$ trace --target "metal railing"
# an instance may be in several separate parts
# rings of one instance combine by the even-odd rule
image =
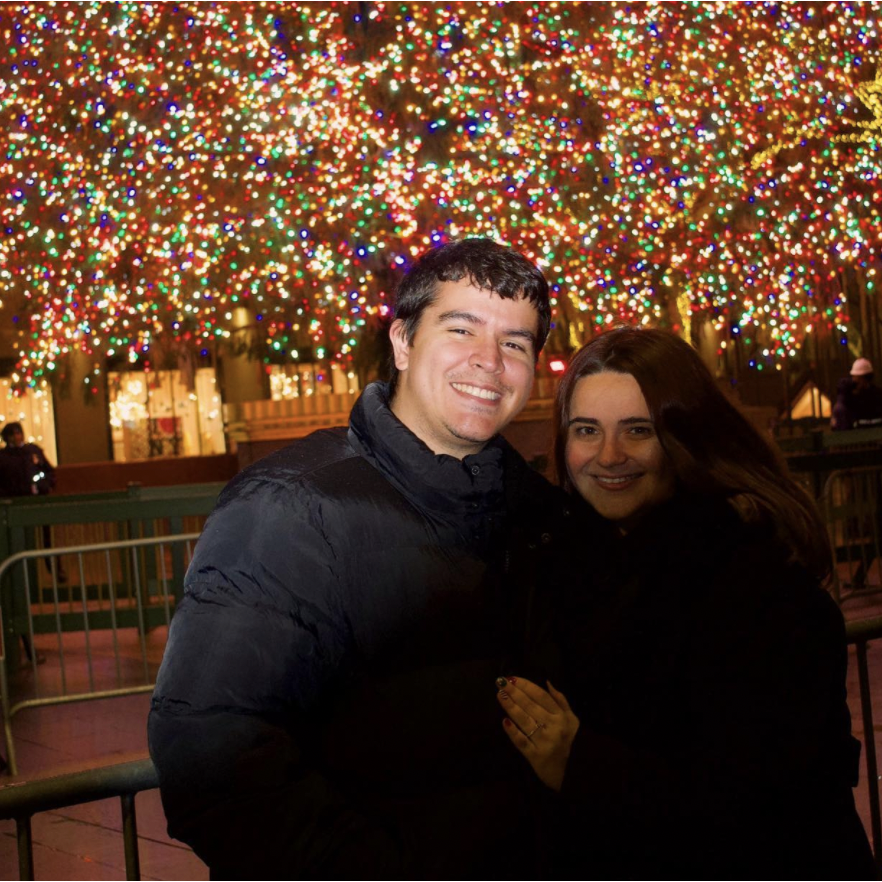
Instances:
[[[18,774],[11,722],[16,713],[27,708],[133,694],[152,690],[159,659],[150,663],[147,638],[149,628],[168,624],[182,589],[183,575],[199,533],[177,535],[19,552],[0,563],[0,582],[15,575],[11,615],[16,616],[15,628],[9,628],[0,609],[0,633],[20,636],[31,665],[16,675],[17,701],[10,700],[10,658],[17,660],[18,640],[6,638],[0,647],[0,694],[9,773]],[[44,666],[36,636],[51,632],[51,651],[57,654],[57,664]],[[78,579],[61,585],[58,560],[75,561]],[[39,585],[39,564],[48,561],[50,586]],[[101,660],[96,659],[100,631]]]
[[[31,821],[33,814],[118,796],[121,802],[122,826],[125,854],[126,880],[140,880],[140,867],[135,806],[135,794],[158,787],[157,773],[150,758],[140,760],[37,780],[11,783],[0,787],[0,819],[14,819],[16,823],[20,880],[31,880],[35,878]]]
[[[826,479],[833,471],[875,466],[882,467],[882,429],[877,427],[854,429],[847,431],[815,433],[798,439],[778,439],[778,445],[785,457],[792,476],[804,486],[816,499],[820,499]]]
[[[833,552],[831,590],[839,603],[852,596],[882,590],[882,572],[879,568],[882,561],[882,521],[880,517],[880,502],[882,498],[882,466],[833,471],[826,480],[819,503],[828,532]],[[875,566],[875,582],[871,582],[871,574]]]
[[[846,627],[848,643],[855,646],[857,659],[861,711],[864,739],[864,754],[867,776],[871,826],[871,837],[877,869],[882,870],[882,814],[880,810],[879,780],[878,773],[867,648],[868,641],[882,637],[882,616],[847,623]]]
[[[221,483],[161,487],[128,486],[127,490],[67,496],[41,496],[0,499],[0,561],[20,552],[63,546],[77,546],[197,532],[201,530],[223,487]],[[9,578],[0,582],[0,604],[4,617],[4,637],[10,644],[19,642],[24,632],[16,632],[16,625],[25,622],[12,615],[13,597],[21,592]],[[35,573],[47,593],[52,587],[45,573]],[[12,656],[12,668],[17,657]]]

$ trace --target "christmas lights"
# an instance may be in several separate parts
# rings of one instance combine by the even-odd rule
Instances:
[[[849,265],[872,291],[880,245],[880,3],[871,3],[114,3],[55,3],[0,6],[4,61],[0,76],[0,109],[4,130],[0,295],[20,326],[19,384],[39,384],[74,350],[140,361],[166,346],[236,346],[234,314],[245,307],[262,330],[267,359],[351,362],[365,328],[387,313],[397,274],[429,245],[463,235],[486,235],[510,243],[541,263],[554,287],[559,346],[576,345],[599,328],[621,321],[676,326],[709,320],[723,338],[738,337],[759,367],[791,357],[814,328],[845,336],[850,321],[840,274]]]

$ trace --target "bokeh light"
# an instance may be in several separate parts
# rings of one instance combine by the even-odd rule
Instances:
[[[156,348],[234,346],[235,311],[245,307],[261,326],[267,358],[352,360],[363,337],[385,315],[398,274],[430,244],[465,235],[486,235],[510,243],[541,263],[554,287],[559,351],[620,320],[691,330],[694,322],[711,323],[723,341],[737,335],[756,366],[773,365],[795,354],[812,331],[847,338],[850,310],[844,272],[873,297],[882,236],[879,139],[882,119],[879,3],[43,3],[0,6],[4,50],[0,94],[4,132],[0,296],[21,330],[17,382],[33,385],[50,376],[71,349],[141,362]]]

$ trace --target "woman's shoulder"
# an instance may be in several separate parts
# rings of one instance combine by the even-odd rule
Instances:
[[[708,603],[715,618],[729,622],[730,629],[753,631],[780,632],[782,638],[786,635],[809,635],[821,645],[825,636],[830,645],[844,643],[844,620],[838,606],[819,579],[800,563],[780,544],[769,525],[743,523],[737,516],[727,542],[716,546],[719,553],[708,569],[705,587]]]
[[[788,619],[842,620],[838,608],[820,582],[807,568],[795,560],[790,550],[781,543],[772,524],[746,521],[726,500],[695,497],[682,497],[656,515],[639,541],[645,581],[659,590],[667,590],[698,618],[715,621],[714,628],[724,622],[749,623],[767,619],[778,622]]]

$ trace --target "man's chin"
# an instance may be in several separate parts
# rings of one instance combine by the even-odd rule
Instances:
[[[500,429],[496,423],[491,424],[493,425],[480,426],[472,424],[452,426],[448,426],[448,430],[453,438],[463,444],[473,445],[477,447],[483,447],[494,437],[499,433]]]

